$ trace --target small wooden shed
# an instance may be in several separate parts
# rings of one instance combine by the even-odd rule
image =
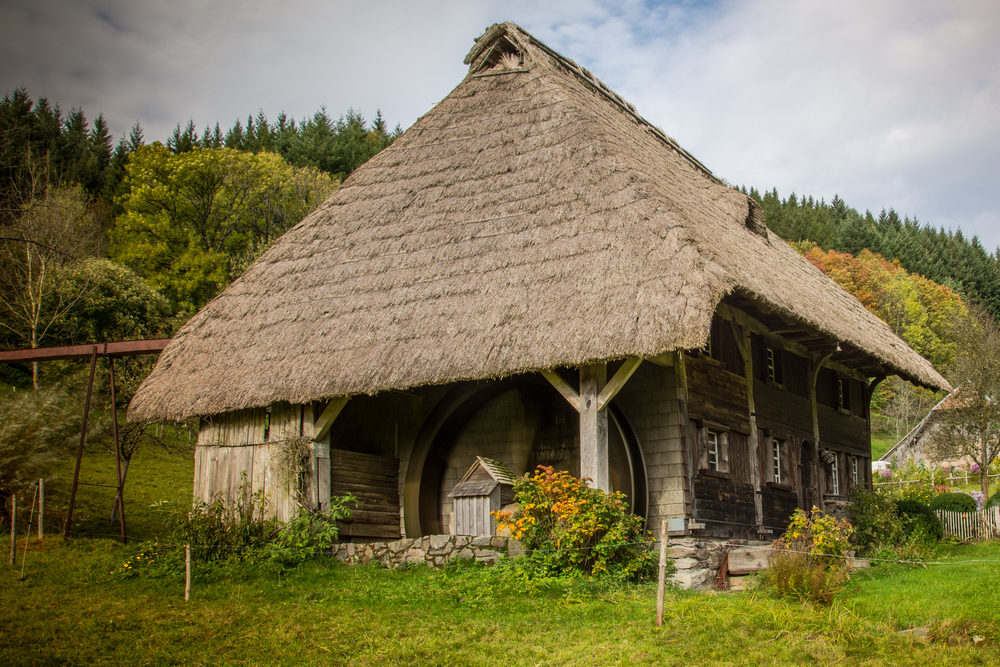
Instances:
[[[509,468],[499,461],[478,456],[475,462],[448,495],[454,502],[453,514],[455,523],[454,534],[476,536],[496,534],[496,521],[492,514],[513,501],[513,486],[515,477]]]

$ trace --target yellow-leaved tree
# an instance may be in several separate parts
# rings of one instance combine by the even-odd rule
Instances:
[[[117,219],[110,235],[112,257],[133,269],[169,299],[176,311],[193,313],[237,277],[275,239],[315,209],[337,188],[339,181],[313,168],[294,168],[275,153],[248,153],[226,148],[206,148],[175,154],[159,143],[138,148],[126,166],[125,193],[118,201],[124,211]]]

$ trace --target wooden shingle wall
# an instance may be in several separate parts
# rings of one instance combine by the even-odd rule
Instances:
[[[660,366],[650,362],[643,362],[613,401],[623,412],[641,446],[647,477],[648,508],[647,523],[649,527],[658,527],[662,519],[690,516],[690,499],[683,428],[681,414],[682,408],[674,368]]]

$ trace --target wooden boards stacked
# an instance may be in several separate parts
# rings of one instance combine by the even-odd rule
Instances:
[[[398,476],[399,472],[399,461],[395,458],[331,449],[330,453],[331,471],[331,496],[340,496],[350,493],[358,499],[357,507],[351,506],[352,514],[350,521],[339,523],[341,540],[363,541],[367,539],[397,539],[401,537],[400,524]]]

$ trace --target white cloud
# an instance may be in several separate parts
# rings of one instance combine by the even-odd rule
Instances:
[[[447,94],[465,75],[462,59],[476,36],[492,22],[513,19],[553,48],[592,70],[723,178],[731,182],[831,198],[835,192],[860,209],[889,207],[929,222],[979,234],[990,249],[1000,244],[1000,207],[995,200],[1000,163],[1000,131],[995,120],[1000,103],[1000,7],[988,2],[727,0],[704,2],[507,1],[339,2],[300,0],[277,5],[259,0],[245,2],[18,0],[0,5],[0,86],[7,92],[19,84],[68,108],[81,105],[92,119],[101,110],[118,136],[138,118],[151,138],[164,138],[176,123],[192,118],[200,127],[218,121],[225,127],[261,108],[271,119],[282,109],[298,119],[325,104],[334,115],[352,106],[371,117],[379,106],[390,123],[407,126]]]

